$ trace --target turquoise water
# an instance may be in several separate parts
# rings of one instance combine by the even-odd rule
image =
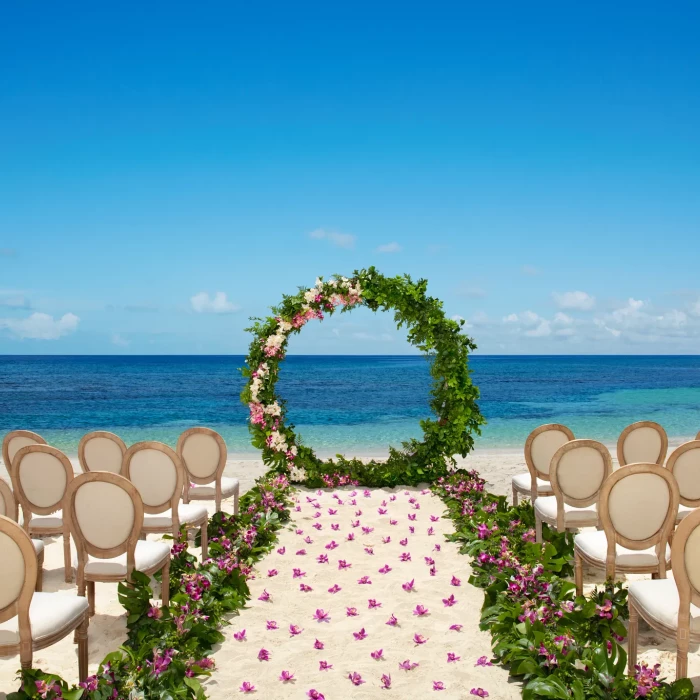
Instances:
[[[223,433],[231,454],[258,456],[248,441],[246,408],[238,400],[243,381],[236,369],[244,364],[243,356],[90,357],[86,356],[55,357],[1,356],[0,361],[0,432],[20,428],[35,430],[68,453],[75,453],[80,436],[93,429],[113,430],[129,444],[150,438],[174,445],[181,430],[196,424],[208,425]],[[481,390],[480,408],[488,420],[476,448],[521,448],[529,431],[541,423],[556,421],[569,425],[577,435],[614,443],[622,427],[636,420],[649,419],[661,422],[671,437],[693,437],[700,429],[700,357],[590,357],[476,356],[470,361],[474,380]],[[278,386],[280,394],[287,400],[290,418],[305,441],[322,454],[380,454],[405,439],[422,435],[417,421],[429,415],[428,402],[430,383],[427,361],[421,356],[289,356],[285,361]]]

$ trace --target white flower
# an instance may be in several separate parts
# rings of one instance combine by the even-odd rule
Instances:
[[[332,279],[328,281],[328,285],[332,287],[336,287],[338,283],[336,279]]]
[[[308,302],[313,302],[315,299],[317,294],[317,290],[315,289],[311,289],[304,293],[304,299]]]
[[[274,450],[280,452],[287,452],[288,448],[285,437],[283,434],[278,431],[273,431],[270,436],[270,447]]]
[[[344,283],[348,283],[349,281],[350,280],[346,277],[341,277],[341,281]]]
[[[293,327],[291,323],[287,322],[288,321],[281,320],[279,323],[279,331],[283,333],[288,333],[292,328]]]
[[[277,416],[281,415],[281,408],[277,402],[272,403],[272,404],[265,406],[264,411],[267,414],[273,416]]]
[[[296,445],[292,445],[289,451],[295,456],[296,456],[298,451]]]
[[[319,277],[317,277],[315,283],[315,287],[319,289],[322,288],[323,284],[323,282],[321,278]]]
[[[261,363],[257,369],[257,373],[258,377],[264,377],[268,375],[269,373],[269,366],[265,363]]]
[[[296,466],[292,466],[290,473],[291,479],[294,481],[301,482],[307,480],[307,473],[305,469]]]

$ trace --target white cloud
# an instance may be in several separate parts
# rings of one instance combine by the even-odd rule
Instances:
[[[528,327],[532,327],[538,325],[544,320],[537,314],[529,310],[527,310],[520,314],[512,313],[504,317],[503,320],[506,323],[516,323]]]
[[[571,317],[564,313],[560,312],[555,314],[553,320],[553,324],[560,325],[572,325],[574,321]]]
[[[10,290],[0,290],[0,307],[19,309],[30,309],[30,304],[24,293],[20,291]]]
[[[521,266],[521,272],[525,275],[532,276],[537,276],[540,272],[539,268],[528,264],[526,264]]]
[[[380,253],[396,253],[401,251],[402,247],[396,242],[391,242],[391,243],[380,245],[376,250]]]
[[[560,309],[591,310],[595,305],[595,298],[587,293],[582,291],[571,291],[569,292],[559,293],[555,292],[552,295]]]
[[[308,234],[310,238],[320,240],[326,240],[339,247],[349,249],[353,248],[355,244],[356,238],[354,235],[341,233],[336,231],[319,228],[312,231]]]
[[[114,333],[111,337],[111,343],[116,346],[122,347],[126,347],[131,343],[118,333]]]
[[[190,300],[192,310],[198,313],[210,313],[221,314],[232,313],[240,309],[240,307],[227,299],[226,293],[219,291],[211,298],[207,292],[201,292],[191,297]]]
[[[551,335],[551,327],[549,321],[541,319],[537,326],[525,331],[525,335],[531,337],[545,337]]]
[[[456,314],[456,315],[451,316],[451,319],[459,323],[462,322],[462,328],[467,329],[469,329],[473,327],[465,318],[460,315]]]
[[[514,313],[512,313],[502,318],[504,319],[502,320],[507,323],[517,323],[519,319],[518,320],[518,315]]]
[[[55,340],[76,330],[80,320],[77,316],[71,313],[66,313],[59,319],[55,319],[48,314],[36,312],[24,319],[16,319],[8,318],[0,319],[0,329],[5,328],[15,337],[19,339],[32,339]]]

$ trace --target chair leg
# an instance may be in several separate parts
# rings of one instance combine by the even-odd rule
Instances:
[[[628,638],[628,674],[633,675],[635,671],[635,666],[637,662],[637,645],[639,621],[639,617],[638,612],[631,600],[628,605],[629,613]]]
[[[170,558],[168,558],[162,569],[161,584],[161,598],[163,607],[167,607],[169,604],[169,589],[170,567]]]
[[[38,565],[37,576],[35,587],[35,592],[41,592],[43,588],[43,574],[44,554],[43,550],[40,556],[39,556],[37,561]]]
[[[75,638],[78,646],[79,682],[85,681],[88,675],[88,631],[89,617],[86,617],[76,630]],[[94,585],[94,582],[90,582]]]
[[[541,543],[543,542],[542,521],[540,517],[535,512],[536,528],[536,542]]]
[[[72,567],[70,547],[70,535],[68,530],[66,529],[63,534],[64,563],[65,581],[67,583],[71,583],[73,578],[72,573]]]
[[[518,502],[518,493],[514,485],[512,488],[512,502],[513,506],[517,506]]]
[[[202,563],[206,560],[208,556],[208,520],[204,520],[206,521],[201,525],[200,529],[201,545],[202,552],[201,557]]]
[[[95,581],[87,581],[87,594],[89,606],[89,615],[90,617],[94,616],[95,612]]]
[[[575,549],[574,554],[575,582],[576,588],[576,596],[583,596],[583,580],[582,559],[578,552],[577,553]]]

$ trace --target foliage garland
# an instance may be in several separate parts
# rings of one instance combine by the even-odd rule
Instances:
[[[446,318],[440,301],[427,295],[427,280],[414,281],[408,276],[385,277],[373,268],[353,272],[352,279],[336,275],[329,280],[317,279],[314,288],[302,288],[294,295],[284,296],[281,304],[273,309],[273,315],[263,319],[253,319],[256,323],[249,329],[255,336],[242,374],[249,379],[240,398],[249,407],[252,444],[261,451],[265,463],[278,472],[291,473],[292,481],[312,487],[330,486],[357,481],[366,486],[410,485],[433,480],[455,465],[454,455],[466,456],[473,449],[473,433],[479,433],[484,420],[477,405],[478,389],[472,384],[467,361],[469,352],[477,347],[461,329],[464,322]],[[436,419],[422,419],[423,441],[412,439],[402,443],[402,450],[390,447],[388,460],[365,462],[336,455],[336,460],[321,461],[309,446],[304,445],[291,424],[285,423],[287,405],[275,392],[281,362],[285,356],[289,337],[298,332],[312,319],[320,319],[337,311],[346,312],[361,304],[374,311],[392,310],[398,327],[407,326],[409,341],[430,359],[430,370],[433,380],[430,405]]]

